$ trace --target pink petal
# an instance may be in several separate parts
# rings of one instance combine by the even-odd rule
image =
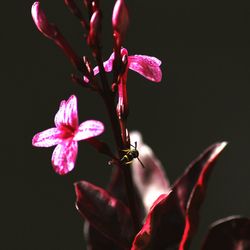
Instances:
[[[62,143],[57,145],[53,152],[52,157],[52,164],[55,171],[57,173],[61,175],[67,174],[69,172],[74,168],[75,163],[78,150],[78,146],[76,141],[71,140],[67,140]]]
[[[38,133],[33,137],[32,141],[32,145],[38,147],[50,147],[60,143],[63,140],[60,138],[61,132],[59,129],[55,128],[51,128],[44,131]]]
[[[104,124],[99,121],[93,120],[89,120],[80,124],[80,125],[76,134],[75,135],[74,140],[77,141],[83,140],[86,139],[100,135],[104,130]]]
[[[67,126],[69,126],[73,128],[77,128],[78,124],[77,104],[77,100],[76,96],[72,95],[68,100],[68,101],[63,100],[60,105],[59,109],[56,115],[55,116],[55,123],[56,127]]]
[[[113,67],[114,53],[112,53],[108,60],[103,63],[104,68],[106,72],[111,72]],[[99,72],[99,67],[97,66],[93,69],[94,75],[97,75]]]
[[[136,55],[132,56],[129,56],[128,59],[129,68],[144,76],[146,78],[152,81],[156,82],[160,82],[162,78],[162,73],[160,68],[161,62],[160,60],[154,57],[143,55]]]

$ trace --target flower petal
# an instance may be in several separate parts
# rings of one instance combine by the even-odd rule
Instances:
[[[57,146],[54,150],[52,156],[52,164],[55,171],[57,173],[61,175],[67,174],[69,172],[73,169],[75,164],[78,148],[77,142],[72,140],[67,140],[62,143],[57,145]]]
[[[60,137],[61,132],[59,129],[55,128],[51,128],[44,131],[38,133],[33,137],[32,141],[32,145],[38,147],[50,147],[60,143],[62,140]]]
[[[148,79],[154,82],[160,82],[162,78],[162,73],[160,68],[161,62],[160,60],[154,57],[143,55],[135,55],[133,56],[129,56],[128,59],[128,64],[130,69],[135,71],[143,76]]]
[[[112,53],[108,60],[103,63],[104,68],[106,72],[111,72],[113,67],[114,53]],[[99,72],[99,68],[97,65],[93,70],[94,75],[97,75]],[[86,82],[86,77],[84,77],[84,78]]]
[[[56,115],[55,116],[55,120],[54,120],[56,127],[65,126],[69,126],[73,128],[76,128],[78,125],[77,103],[77,99],[76,96],[72,95],[67,101],[63,100],[60,105],[59,109]]]
[[[77,141],[83,140],[86,139],[100,135],[104,130],[104,124],[99,121],[93,120],[89,120],[84,122],[79,125],[78,130],[74,137],[74,140]]]

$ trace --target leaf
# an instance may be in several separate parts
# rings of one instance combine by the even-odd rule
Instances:
[[[229,250],[250,250],[250,219],[245,217],[237,216],[232,216],[219,220],[212,224],[201,249],[204,250],[220,250],[224,249]]]
[[[144,225],[140,232],[136,235],[131,250],[146,250],[155,249],[159,250],[164,249],[175,249],[180,243],[185,226],[185,217],[187,209],[187,205],[192,191],[196,184],[200,182],[203,178],[205,173],[214,165],[215,161],[226,144],[224,141],[213,145],[206,150],[194,161],[189,166],[182,176],[176,181],[172,188],[172,191],[168,194],[163,194],[156,200],[151,208]]]
[[[77,198],[76,202],[76,206],[80,214],[97,230],[103,234],[109,239],[113,241],[116,245],[126,250],[130,246],[133,234],[132,223],[130,212],[128,208],[121,202],[117,199],[111,196],[107,191],[88,182],[84,181],[79,182],[75,183],[75,189]]]
[[[87,250],[101,250],[105,249],[112,250],[124,250],[124,248],[123,247],[119,247],[117,244],[106,237],[102,233],[98,231],[94,228],[86,221],[85,220],[84,226],[84,230],[85,238],[87,241]]]
[[[123,249],[113,242],[106,237],[105,235],[98,231],[90,225],[88,227],[86,224],[85,229],[85,238],[87,239],[88,245],[88,250],[101,250],[105,249],[112,250],[119,250]],[[111,193],[113,197],[117,198],[125,204],[127,204],[127,199],[126,194],[124,188],[124,179],[122,173],[119,168],[114,168],[113,171],[108,189],[109,193]],[[145,212],[144,214],[142,203],[140,198],[138,194],[136,193],[136,197],[138,208],[140,212],[140,218],[144,218]]]
[[[208,180],[209,177],[212,170],[212,166],[209,161],[207,164],[205,164],[203,168],[197,181],[194,186],[187,205],[186,219],[185,228],[182,239],[180,245],[179,250],[185,250],[189,249],[190,242],[192,237],[195,233],[197,229],[199,221],[199,210],[203,201],[205,197],[206,188]],[[214,160],[218,155],[224,148],[226,145],[226,143],[221,143],[210,157],[211,161],[213,162]]]
[[[148,214],[150,208],[156,199],[162,194],[168,194],[170,190],[170,185],[168,180],[165,174],[161,162],[155,157],[154,153],[150,147],[143,143],[141,134],[135,131],[130,133],[130,138],[132,145],[137,142],[137,149],[139,153],[139,159],[134,159],[132,163],[132,172],[133,178],[136,188],[137,188],[143,202],[146,214]],[[143,163],[144,167],[141,167]]]
[[[87,246],[88,246],[87,250],[101,250],[105,249],[114,250],[120,250],[124,249],[116,245],[116,243],[110,240],[102,233],[98,231],[86,221],[85,220],[84,226],[85,238],[87,241]],[[123,185],[124,185],[123,181],[122,174],[119,168],[114,168],[113,171],[111,178],[110,184],[108,189],[111,194],[116,198],[122,201],[126,204],[126,194],[125,196]]]

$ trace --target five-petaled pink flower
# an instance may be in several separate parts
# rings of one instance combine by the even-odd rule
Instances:
[[[35,135],[32,140],[32,145],[38,147],[48,147],[52,146],[57,145],[53,152],[52,157],[52,164],[54,169],[58,174],[62,175],[67,173],[73,169],[75,164],[78,148],[78,141],[83,140],[100,135],[104,130],[104,125],[100,121],[92,120],[88,120],[84,122],[79,125],[78,123],[77,104],[77,100],[76,96],[72,95],[67,101],[63,100],[60,105],[59,109],[56,115],[54,120],[55,124],[55,128],[50,128]]]
[[[162,73],[160,68],[161,62],[160,60],[155,57],[144,55],[135,55],[131,56],[127,56],[128,60],[127,70],[128,68],[140,74],[149,80],[155,82],[160,82],[162,78]],[[113,68],[114,54],[113,52],[110,57],[107,61],[104,62],[104,68],[106,72],[111,72]],[[128,51],[124,48],[121,49],[121,56],[128,55]],[[100,67],[96,66],[93,71],[94,71],[94,75],[98,74],[99,72],[99,68]],[[87,83],[89,81],[88,80],[85,76],[84,79]]]

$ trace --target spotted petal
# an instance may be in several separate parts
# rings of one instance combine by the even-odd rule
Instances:
[[[73,128],[76,128],[78,125],[77,103],[77,99],[76,96],[72,95],[67,101],[63,100],[60,105],[59,109],[56,115],[55,116],[55,123],[56,127],[65,126],[69,126]]]
[[[80,124],[74,138],[75,141],[78,141],[86,139],[100,135],[104,130],[104,125],[99,121],[93,120],[89,120]]]
[[[44,131],[38,133],[33,137],[32,141],[32,145],[38,147],[50,147],[59,144],[62,140],[60,137],[61,132],[59,129],[55,128],[51,128]]]
[[[132,56],[129,56],[128,59],[128,64],[130,69],[135,71],[143,76],[149,80],[153,81],[154,82],[160,82],[162,78],[162,73],[160,68],[161,62],[160,60],[154,57],[143,55],[136,55]]]
[[[52,156],[52,164],[55,171],[57,173],[61,175],[67,174],[69,172],[73,169],[75,164],[78,148],[77,142],[72,140],[67,140],[62,143],[57,145],[57,146],[54,150]]]

